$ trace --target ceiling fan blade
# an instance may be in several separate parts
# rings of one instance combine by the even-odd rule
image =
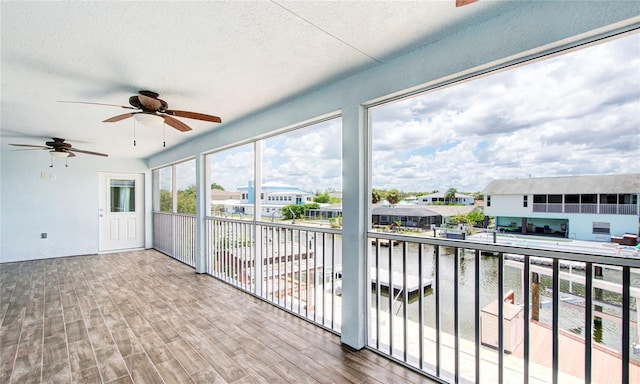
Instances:
[[[164,119],[165,123],[174,128],[182,132],[184,132],[192,130],[191,128],[184,123],[174,118],[164,115],[166,116],[162,116]]]
[[[50,147],[36,145],[20,144],[8,144],[12,146],[28,147],[36,149],[50,149]]]
[[[69,151],[81,153],[99,156],[108,157],[108,154],[106,154],[95,152],[83,150],[75,148],[71,148],[67,150]]]
[[[221,118],[216,116],[199,113],[186,111],[174,110],[166,110],[165,113],[170,115],[175,116],[193,119],[207,121],[217,123],[222,123]]]
[[[115,105],[113,104],[108,104],[92,102],[88,102],[68,101],[59,101],[57,102],[64,103],[68,103],[83,104],[98,105],[103,106],[107,106],[118,107],[126,109],[138,109],[130,106]]]
[[[64,152],[69,154],[68,155],[67,157],[76,157],[76,155],[74,153],[67,151]]]
[[[133,116],[136,113],[128,113],[120,115],[104,120],[103,122],[115,122],[123,120]]]
[[[470,4],[479,0],[456,0],[456,7],[459,7]]]

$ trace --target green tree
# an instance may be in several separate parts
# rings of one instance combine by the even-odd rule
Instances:
[[[192,185],[187,188],[183,190],[178,190],[177,195],[177,213],[192,214],[196,214],[196,190],[195,185]]]
[[[402,199],[402,195],[400,191],[396,189],[392,189],[387,192],[386,200],[392,205],[396,204]]]
[[[471,224],[480,223],[484,222],[485,215],[483,210],[481,209],[477,209],[477,208],[468,214],[469,220]]]
[[[386,195],[386,193],[382,190],[374,188],[372,188],[372,204],[375,204],[385,199]]]
[[[315,196],[313,200],[314,202],[319,203],[330,203],[331,199],[330,194],[326,192],[324,193],[320,193]]]
[[[160,191],[160,205],[159,210],[162,212],[172,212],[173,207],[172,198],[172,194],[170,190],[162,189]]]
[[[318,209],[320,208],[319,204],[315,203],[311,203],[309,204],[292,204],[282,207],[281,210],[282,216],[286,219],[291,220],[295,218],[303,218],[306,211],[310,209]]]
[[[224,191],[226,189],[220,185],[214,182],[213,182],[210,189],[215,189]]]

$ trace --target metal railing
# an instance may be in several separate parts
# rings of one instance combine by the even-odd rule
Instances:
[[[640,301],[640,271],[631,269],[640,267],[640,257],[631,247],[619,255],[612,249],[609,256],[559,249],[555,242],[549,242],[549,249],[544,249],[544,240],[538,240],[541,248],[531,249],[520,246],[492,244],[490,240],[459,240],[369,232],[372,243],[368,257],[371,288],[368,339],[368,347],[397,361],[447,382],[518,383],[546,382],[551,383],[596,382],[595,374],[604,371],[608,382],[630,382],[640,379],[640,356],[632,351],[640,352],[637,307]],[[585,367],[577,372],[572,361],[578,355]]]
[[[339,333],[341,326],[341,263],[339,257],[342,237],[339,230],[327,228],[260,222],[214,217],[207,217],[207,230],[206,272],[213,276],[299,316],[303,317],[331,331]]]
[[[153,244],[154,248],[190,266],[195,267],[196,233],[196,220],[194,215],[159,212],[153,212]]]
[[[600,204],[599,209],[599,213],[604,214],[609,214],[630,215],[634,215],[638,214],[638,206],[634,204]]]
[[[440,380],[452,382],[528,383],[598,382],[594,375],[603,370],[614,383],[640,380],[640,333],[638,329],[640,298],[640,270],[640,256],[630,247],[561,248],[561,242],[512,236],[502,244],[490,243],[495,238],[463,240],[369,232],[371,244],[368,256],[368,348]],[[341,333],[342,299],[342,234],[336,229],[211,217],[206,220],[206,273],[335,333]],[[154,212],[154,246],[159,250],[190,265],[195,265],[195,217]],[[572,343],[571,355],[582,360],[585,368],[576,374],[561,347]],[[540,342],[550,347],[538,349]],[[597,254],[605,248],[608,254]]]
[[[567,203],[563,204],[559,203],[534,203],[533,208],[533,212],[550,212],[557,213],[561,212],[568,213],[580,213],[593,214],[598,213],[603,214],[634,215],[638,214],[638,205],[634,204],[587,204]]]

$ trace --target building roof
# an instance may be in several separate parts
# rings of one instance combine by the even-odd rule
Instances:
[[[397,207],[379,206],[372,208],[372,215],[406,216],[427,217],[436,216],[441,216],[440,214],[429,209],[424,208],[424,206],[408,205]]]
[[[437,192],[432,194],[424,195],[423,195],[419,197],[443,198],[446,196],[446,192]],[[455,192],[455,198],[474,198],[473,196],[460,193]]]
[[[593,175],[554,177],[497,180],[492,180],[482,192],[486,195],[496,194],[500,195],[521,194],[569,194],[592,193],[640,193],[640,173],[633,174]]]

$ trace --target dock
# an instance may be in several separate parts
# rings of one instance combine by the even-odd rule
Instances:
[[[411,295],[418,293],[422,290],[432,287],[432,279],[424,278],[421,286],[418,276],[412,275],[406,275],[406,289],[408,294]],[[375,287],[378,282],[381,288],[383,288],[389,291],[390,285],[389,271],[387,270],[380,269],[380,275],[378,279],[376,276],[376,268],[373,266],[370,270],[371,275],[371,284]],[[394,271],[392,274],[393,282],[393,288],[394,294],[397,293],[402,292],[404,288],[403,283],[403,276],[401,272]]]
[[[371,241],[372,245],[375,245],[377,243],[384,247],[389,247],[390,245],[394,245],[394,246],[399,244],[399,241],[397,240],[392,240],[380,238],[376,239],[377,238],[372,238]]]

